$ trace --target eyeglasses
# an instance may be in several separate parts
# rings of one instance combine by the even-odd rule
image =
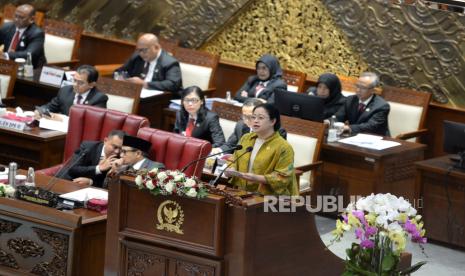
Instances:
[[[80,80],[74,80],[74,84],[78,86],[83,86],[88,84],[88,82]]]
[[[252,121],[253,119],[253,115],[242,115],[242,120],[245,121]]]
[[[138,150],[136,149],[121,149],[121,154],[125,154],[129,152],[135,152]]]
[[[197,98],[191,98],[189,99],[185,99],[182,101],[188,104],[196,104],[201,100]]]
[[[258,116],[254,115],[252,116],[251,116],[253,121],[257,120],[260,121],[269,120],[269,117],[263,116]]]
[[[140,53],[145,53],[150,49],[148,48],[140,48],[135,50],[137,51],[135,52]]]

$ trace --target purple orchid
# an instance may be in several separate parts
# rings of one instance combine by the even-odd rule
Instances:
[[[374,248],[374,244],[375,246],[374,242],[368,239],[364,240],[360,243],[360,245],[363,249],[364,248]]]

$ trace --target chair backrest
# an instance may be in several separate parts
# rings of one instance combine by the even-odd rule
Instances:
[[[152,146],[149,153],[149,156],[152,160],[163,163],[167,169],[172,170],[181,169],[191,161],[207,156],[210,152],[212,147],[210,142],[192,137],[188,137],[170,132],[146,127],[139,130],[137,136],[151,142]],[[185,171],[186,175],[201,177],[205,161],[203,160],[193,164]]]
[[[16,9],[17,7],[14,5],[10,3],[7,3],[3,8],[3,23],[10,22],[12,22],[14,18]],[[43,24],[44,16],[45,16],[44,12],[38,11],[36,11],[35,18],[35,24],[41,27]]]
[[[178,48],[180,40],[169,40],[161,38],[158,38],[160,44],[163,50],[174,56],[175,56],[176,49]]]
[[[431,93],[417,91],[409,89],[389,86],[384,86],[382,92],[382,96],[390,105],[390,112],[388,118],[389,129],[392,137],[396,137],[400,134],[415,131],[423,128],[425,121],[429,104],[431,97]],[[411,140],[415,142],[415,139]]]
[[[212,107],[212,111],[218,114],[219,118],[220,125],[222,129],[226,139],[228,139],[233,132],[237,121],[241,120],[242,112],[241,107],[234,105],[215,101]]]
[[[73,105],[70,110],[69,117],[69,126],[65,144],[64,160],[70,158],[75,150],[78,149],[82,141],[86,140],[95,141],[101,141],[107,136],[109,132],[115,129],[119,129],[125,131],[127,134],[135,136],[140,128],[149,126],[149,121],[144,117],[139,116],[93,106],[83,105]]]
[[[287,140],[294,150],[294,166],[297,167],[314,163],[319,160],[321,145],[323,140],[325,127],[323,123],[314,122],[293,117],[281,116],[281,125],[287,132]],[[300,178],[299,183],[301,191],[311,188],[312,178],[311,172],[305,172]]]
[[[142,89],[142,85],[123,81],[114,80],[110,78],[104,77],[100,77],[97,82],[97,89],[102,92],[108,96],[107,109],[117,110],[122,112],[135,114],[138,110],[140,95]]]
[[[192,49],[178,47],[175,51],[175,56],[180,63],[181,70],[182,76],[182,83],[184,88],[194,85],[199,86],[203,90],[214,87],[214,79],[219,60],[219,56],[210,53],[199,51]]]
[[[17,71],[18,65],[16,62],[8,60],[0,59],[0,85],[1,99],[5,98],[12,97],[17,74]]]
[[[48,63],[61,62],[65,62],[77,59],[80,40],[82,32],[82,27],[78,25],[66,22],[49,19],[44,19],[44,26],[45,38],[44,49],[46,58]]]
[[[287,85],[287,90],[291,92],[304,92],[303,89],[306,77],[306,74],[302,72],[287,70],[283,70],[283,79],[286,81]]]

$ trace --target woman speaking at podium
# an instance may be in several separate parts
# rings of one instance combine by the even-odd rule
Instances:
[[[253,120],[252,127],[253,132],[243,135],[239,143],[244,147],[234,153],[234,158],[235,162],[230,169],[225,172],[226,176],[232,176],[231,182],[234,186],[244,190],[260,193],[264,195],[298,195],[299,192],[295,174],[294,164],[294,153],[291,145],[279,134],[280,124],[280,115],[278,110],[271,104],[261,104],[254,108],[252,119]]]

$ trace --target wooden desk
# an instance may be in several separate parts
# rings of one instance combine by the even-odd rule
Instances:
[[[34,71],[34,77],[32,78],[18,77],[15,86],[13,95],[14,95],[17,106],[21,106],[25,110],[34,110],[34,106],[39,106],[47,103],[56,96],[60,87],[50,85],[39,82],[39,80],[41,69],[39,69]],[[147,98],[140,98],[139,103],[138,114],[149,119],[151,127],[161,129],[163,116],[162,110],[170,105],[169,104],[172,97],[172,93],[166,92],[165,93]]]
[[[12,129],[0,128],[0,164],[7,164],[12,161],[16,162],[20,168],[34,167],[36,169],[43,169],[61,163],[63,159],[64,146],[66,135],[67,134],[62,132],[35,128],[31,130],[17,131]]]
[[[15,199],[0,198],[0,250],[2,257],[0,261],[0,275],[22,275],[26,273],[32,273],[42,275],[103,275],[103,270],[105,247],[106,215],[85,209],[79,209],[65,212]],[[75,183],[59,179],[52,190],[58,193],[64,193],[74,191],[85,187]],[[49,181],[50,177],[37,174],[36,179],[37,186],[45,187]]]
[[[423,198],[423,208],[420,210],[423,216],[427,238],[458,246],[465,247],[465,170],[453,169],[453,164],[448,155],[418,162],[416,162],[417,174],[417,183],[421,188],[421,194]]]
[[[359,195],[364,196],[374,193],[390,193],[413,201],[419,198],[419,188],[415,186],[415,167],[414,162],[423,160],[426,146],[422,144],[408,142],[389,138],[389,139],[400,143],[402,145],[379,151],[362,148],[337,142],[331,143],[324,143],[322,149],[320,158],[323,162],[322,183],[317,183],[315,190],[315,194],[330,195],[344,195],[344,208],[349,202],[351,195]]]
[[[263,197],[255,196],[244,201],[242,206],[225,204],[225,197],[210,194],[207,198],[201,200],[175,196],[154,196],[146,191],[137,190],[131,177],[122,177],[120,182],[117,178],[110,183],[110,192],[106,252],[113,252],[106,256],[105,275],[166,275],[245,276],[278,275],[282,276],[309,275],[341,275],[343,268],[343,261],[328,250],[321,240],[316,228],[313,214],[301,208],[292,213],[280,213],[264,212]],[[179,210],[172,225],[179,225],[182,234],[157,228],[157,223],[164,222],[162,210],[165,206]]]

